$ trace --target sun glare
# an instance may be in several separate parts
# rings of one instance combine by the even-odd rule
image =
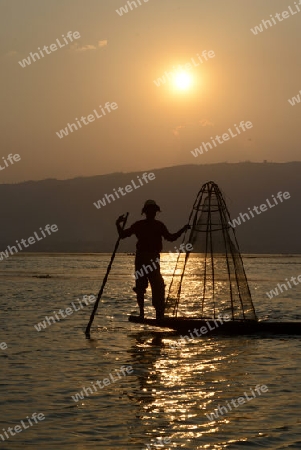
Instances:
[[[182,90],[186,90],[190,88],[192,83],[192,79],[190,75],[188,73],[184,72],[180,72],[176,74],[174,78],[174,84],[177,89]]]

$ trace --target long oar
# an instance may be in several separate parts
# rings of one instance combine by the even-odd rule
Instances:
[[[98,306],[101,297],[109,275],[119,244],[120,240],[120,236],[118,238],[113,251],[110,262],[107,269],[104,279],[96,300],[90,319],[85,331],[86,338],[90,338],[90,329],[94,319]],[[122,230],[124,229],[129,213],[126,213],[122,228]]]

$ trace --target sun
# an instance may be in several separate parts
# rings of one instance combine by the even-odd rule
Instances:
[[[174,87],[180,90],[187,90],[191,87],[192,83],[192,79],[191,75],[186,72],[180,72],[174,75]]]

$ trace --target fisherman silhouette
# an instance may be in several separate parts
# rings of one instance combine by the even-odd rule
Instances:
[[[160,208],[154,200],[147,200],[144,205],[141,214],[145,214],[146,218],[136,222],[126,229],[122,229],[121,225],[125,220],[125,216],[121,216],[117,219],[116,224],[119,235],[121,239],[135,235],[138,239],[136,247],[135,266],[135,271],[136,285],[133,289],[137,296],[137,302],[140,309],[140,318],[144,319],[144,296],[149,282],[152,290],[152,304],[156,311],[156,319],[161,321],[164,317],[165,303],[165,287],[164,280],[160,272],[160,253],[162,250],[162,237],[166,240],[172,242],[178,239],[190,226],[186,225],[174,234],[170,233],[162,222],[155,219],[157,212],[161,212]]]

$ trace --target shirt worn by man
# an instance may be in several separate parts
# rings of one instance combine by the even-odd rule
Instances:
[[[172,242],[176,240],[180,237],[181,233],[170,233],[167,229],[165,225],[161,222],[157,220],[146,220],[148,219],[135,222],[129,229],[121,231],[121,238],[131,237],[134,233],[138,239],[136,247],[138,253],[143,253],[152,253],[150,252],[159,253],[162,251],[162,237],[166,240]]]

